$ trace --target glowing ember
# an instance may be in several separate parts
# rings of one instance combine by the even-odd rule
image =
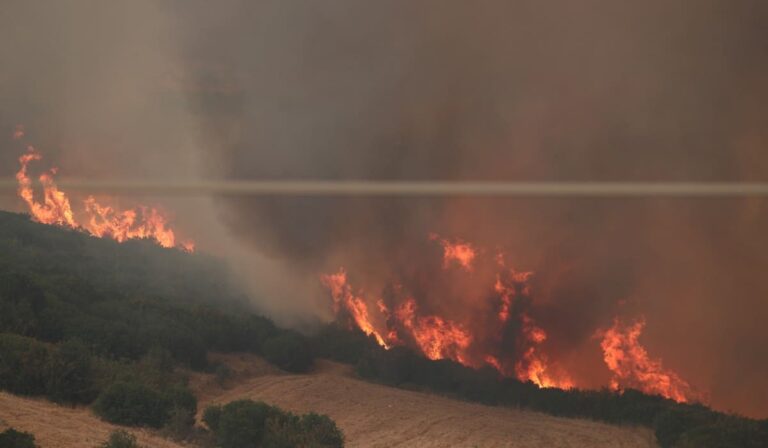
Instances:
[[[168,226],[167,220],[157,209],[145,207],[121,211],[100,204],[90,195],[84,202],[84,212],[87,217],[83,225],[78,224],[67,195],[59,190],[54,180],[56,167],[40,175],[39,180],[43,187],[43,202],[38,202],[35,198],[32,180],[28,173],[30,162],[43,160],[41,154],[30,146],[27,152],[19,158],[20,168],[16,174],[19,195],[27,205],[34,220],[41,223],[84,229],[95,237],[109,237],[121,242],[131,239],[152,239],[164,247],[178,247],[190,252],[194,250],[194,243],[188,242],[178,244],[173,230]],[[23,128],[19,128],[13,137],[23,138]]]
[[[610,387],[616,390],[630,388],[634,388],[649,394],[657,394],[681,402],[687,402],[698,398],[688,383],[682,379],[674,372],[663,368],[660,360],[651,359],[646,350],[639,342],[639,338],[645,325],[645,321],[641,319],[628,326],[623,327],[618,319],[615,319],[611,328],[601,332],[602,340],[600,344],[604,354],[604,361],[613,374]]]

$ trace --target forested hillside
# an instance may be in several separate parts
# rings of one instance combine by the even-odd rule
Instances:
[[[474,370],[447,360],[431,361],[402,347],[386,350],[364,334],[347,330],[343,325],[329,324],[312,336],[279,328],[268,319],[249,311],[246,301],[213,257],[160,247],[149,241],[114,242],[71,230],[31,222],[26,215],[0,212],[0,388],[15,394],[46,397],[56,403],[89,405],[102,419],[117,424],[163,428],[170,434],[183,440],[215,440],[219,446],[237,446],[240,436],[287,447],[313,440],[319,446],[341,446],[343,437],[331,420],[317,416],[296,416],[265,404],[243,402],[210,410],[207,421],[212,433],[193,426],[198,403],[183,373],[186,368],[227,376],[226,367],[208,361],[209,352],[247,352],[261,355],[284,370],[303,373],[311,369],[315,356],[355,365],[358,377],[388,385],[422,390],[486,404],[531,409],[559,416],[585,418],[620,424],[637,424],[653,428],[662,447],[768,447],[768,422],[716,412],[700,404],[683,404],[631,390],[621,392],[541,389],[532,383],[502,377],[493,369]],[[264,429],[243,436],[235,429],[249,425]]]

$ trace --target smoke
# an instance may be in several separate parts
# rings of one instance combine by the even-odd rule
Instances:
[[[63,172],[81,175],[163,178],[335,179],[617,181],[768,181],[767,5],[760,1],[707,0],[634,2],[584,1],[320,1],[146,1],[118,4],[83,1],[60,2],[42,7],[20,1],[6,2],[0,24],[0,130],[24,123],[50,158],[59,160]],[[762,272],[768,262],[767,213],[763,199],[651,199],[217,198],[177,201],[160,198],[201,246],[227,254],[252,281],[258,306],[285,321],[302,322],[310,315],[328,313],[317,275],[347,267],[355,282],[380,289],[391,278],[425,265],[428,233],[459,237],[487,248],[504,248],[510,265],[534,272],[535,317],[579,384],[599,386],[607,382],[594,332],[611,325],[614,315],[646,315],[645,346],[692,384],[710,392],[714,406],[768,417],[768,359],[765,355],[768,282]],[[0,153],[1,165],[15,168],[15,150]]]

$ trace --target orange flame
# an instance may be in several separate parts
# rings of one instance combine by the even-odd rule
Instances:
[[[646,350],[639,342],[639,338],[645,325],[645,320],[641,318],[630,325],[623,328],[618,318],[613,321],[612,327],[599,333],[602,337],[601,345],[604,355],[604,361],[613,374],[611,381],[611,388],[617,390],[628,388],[635,388],[649,394],[657,394],[681,402],[686,402],[698,398],[691,386],[674,372],[663,368],[660,360],[650,358]]]
[[[99,237],[109,236],[119,242],[123,242],[129,239],[137,239],[154,238],[162,247],[176,247],[175,233],[167,225],[166,219],[156,209],[143,207],[119,212],[108,206],[101,206],[92,195],[85,199],[85,208],[90,218],[84,226],[92,235]]]
[[[27,152],[19,158],[20,168],[16,175],[19,196],[25,201],[34,220],[40,223],[58,225],[74,228],[83,228],[95,237],[110,237],[121,243],[129,239],[144,238],[153,239],[163,247],[176,247],[177,243],[173,230],[168,227],[167,219],[156,209],[143,207],[120,212],[109,206],[102,206],[91,195],[84,201],[85,213],[88,218],[84,225],[78,224],[66,194],[59,190],[54,180],[57,169],[53,169],[40,175],[39,180],[43,187],[43,202],[38,202],[35,198],[31,179],[28,172],[30,162],[42,160],[42,155],[30,146]],[[190,253],[194,250],[194,242],[185,242],[177,245]],[[18,126],[13,138],[23,138],[23,128]]]
[[[415,300],[408,298],[398,309],[396,314],[403,325],[409,331],[424,354],[430,359],[435,360],[449,358],[466,365],[465,353],[472,340],[472,336],[458,324],[444,319],[438,316],[430,316],[420,317],[416,315],[417,308]]]
[[[371,322],[369,316],[367,304],[363,298],[354,295],[351,288],[347,282],[347,276],[344,270],[340,268],[339,273],[322,276],[322,283],[331,290],[334,303],[334,310],[337,314],[342,306],[350,315],[359,329],[369,336],[373,335],[381,346],[388,348],[388,346],[381,334],[377,331]]]
[[[344,270],[321,277],[322,283],[330,290],[335,314],[340,317],[344,313],[350,317],[349,324],[376,338],[380,345],[387,348],[397,345],[410,344],[431,360],[449,359],[470,367],[478,368],[488,364],[506,376],[514,376],[523,381],[530,381],[541,387],[573,388],[574,384],[567,374],[559,372],[549,363],[540,346],[547,340],[547,335],[525,311],[525,303],[514,310],[515,326],[506,325],[513,317],[513,305],[518,296],[529,294],[532,272],[518,271],[505,267],[503,262],[499,266],[504,269],[497,274],[493,290],[496,294],[488,298],[499,301],[496,316],[499,322],[488,329],[474,335],[472,328],[478,329],[476,325],[467,326],[463,321],[455,321],[433,313],[428,315],[420,314],[415,297],[405,291],[401,283],[394,282],[388,294],[394,294],[393,300],[399,302],[392,313],[382,298],[375,301],[376,307],[369,309],[361,294],[353,294]],[[443,247],[443,268],[449,272],[453,262],[469,272],[473,272],[473,262],[479,252],[467,242],[452,243],[431,233],[430,240],[439,240]],[[511,327],[517,332],[508,353],[496,353],[488,344],[499,344],[506,340],[504,335]],[[371,312],[379,314],[374,320],[371,316]]]
[[[44,195],[42,203],[35,201],[32,181],[28,174],[28,166],[31,161],[38,161],[43,158],[31,145],[26,153],[19,158],[20,168],[16,175],[18,186],[18,194],[27,204],[34,219],[40,223],[61,225],[73,228],[78,228],[69,201],[65,193],[59,191],[53,180],[56,171],[55,167],[50,171],[40,175],[39,179],[44,188]]]
[[[443,259],[444,267],[447,268],[454,262],[458,263],[460,267],[468,271],[472,271],[472,264],[476,257],[477,253],[474,247],[469,243],[459,240],[452,242],[446,239],[440,239],[437,234],[430,234],[430,239],[434,240],[438,240],[443,247]]]
[[[538,327],[530,317],[524,314],[521,316],[523,325],[522,333],[527,340],[528,346],[525,350],[522,356],[515,365],[515,370],[517,378],[523,381],[527,380],[532,382],[542,388],[553,388],[570,389],[575,386],[572,380],[565,374],[553,375],[546,356],[542,354],[537,350],[537,346],[542,343],[547,339],[547,334],[542,328]]]

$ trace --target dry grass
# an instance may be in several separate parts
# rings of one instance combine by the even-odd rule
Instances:
[[[147,447],[168,448],[180,448],[185,446],[165,439],[147,430],[124,428],[101,421],[89,409],[81,407],[73,408],[56,405],[50,402],[40,399],[24,398],[0,392],[0,430],[10,427],[34,434],[38,445],[42,448],[91,448],[96,447],[105,441],[114,429],[125,429],[136,436],[140,444]]]
[[[401,390],[364,382],[353,377],[348,367],[330,362],[320,362],[316,371],[309,375],[291,375],[279,372],[257,357],[246,355],[218,355],[218,360],[230,366],[234,373],[232,380],[222,389],[211,375],[192,375],[192,386],[200,400],[200,410],[211,403],[223,403],[242,398],[262,400],[299,413],[313,411],[329,414],[345,432],[349,447],[500,447],[529,448],[582,447],[641,448],[655,447],[651,433],[648,429],[614,426],[583,420],[558,418],[538,413],[478,405],[423,393]]]
[[[308,375],[292,375],[283,373],[257,357],[249,355],[213,355],[214,359],[229,366],[234,374],[223,387],[209,374],[191,373],[191,385],[199,399],[201,410],[212,403],[224,403],[243,398],[262,400],[299,413],[314,411],[327,414],[336,420],[345,433],[349,447],[449,447],[572,448],[590,447],[639,448],[655,447],[651,432],[644,428],[619,427],[583,420],[557,418],[539,413],[479,405],[428,394],[390,388],[355,379],[347,366],[329,362],[320,362],[315,372]],[[86,408],[68,408],[38,399],[23,398],[0,392],[0,430],[10,427],[33,433],[42,448],[89,448],[98,446],[118,427],[101,421]],[[151,431],[128,428],[145,447],[180,448],[186,446],[168,440]]]

